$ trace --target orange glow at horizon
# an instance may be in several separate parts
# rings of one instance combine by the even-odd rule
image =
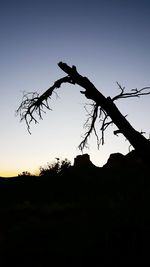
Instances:
[[[36,170],[31,170],[17,169],[19,170],[14,171],[16,170],[0,170],[0,177],[2,178],[6,178],[15,177],[22,173],[22,172],[27,171],[32,174],[34,175],[38,175],[39,172]]]
[[[18,176],[18,173],[20,172],[16,171],[17,172],[13,171],[8,171],[10,170],[6,171],[0,171],[0,177],[5,178]]]

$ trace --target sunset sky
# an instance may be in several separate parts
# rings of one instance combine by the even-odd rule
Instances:
[[[15,116],[15,111],[21,103],[23,91],[43,93],[56,80],[64,75],[57,65],[60,60],[70,65],[76,65],[80,74],[88,77],[105,96],[113,96],[119,92],[116,84],[116,80],[129,91],[130,89],[150,86],[150,0],[54,0],[12,0],[0,0],[0,127],[0,176],[13,176],[24,171],[29,171],[36,174],[40,166],[44,166],[48,162],[55,161],[55,157],[66,158],[72,161],[77,154],[82,154],[77,148],[85,132],[83,125],[86,119],[84,104],[88,102],[80,92],[80,87],[71,85],[63,85],[57,92],[59,97],[53,96],[50,105],[54,111],[48,111],[38,125],[31,125],[31,136],[28,132],[24,122],[20,123],[19,118]],[[117,104],[123,115],[129,114],[127,118],[138,131],[145,130],[147,139],[150,132],[150,96],[119,101]],[[112,134],[115,128],[111,127],[106,133],[105,145],[98,150],[95,138],[91,137],[89,141],[90,149],[83,151],[89,154],[93,163],[98,166],[102,166],[107,160],[111,153],[119,152],[124,154],[128,152],[129,144],[123,136],[116,137]]]

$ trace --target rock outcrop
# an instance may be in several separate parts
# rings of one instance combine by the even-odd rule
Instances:
[[[91,162],[90,157],[88,154],[84,154],[82,155],[75,156],[77,157],[74,159],[74,165],[72,166],[79,168],[86,168],[93,167],[98,168]]]
[[[102,167],[104,168],[113,168],[117,169],[132,168],[139,168],[144,167],[144,163],[142,161],[138,156],[135,151],[136,150],[132,150],[132,151],[125,155],[124,155],[120,153],[115,153],[111,154],[109,158],[108,159],[107,163]]]

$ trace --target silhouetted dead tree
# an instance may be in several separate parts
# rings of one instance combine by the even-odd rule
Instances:
[[[48,101],[52,94],[54,90],[60,87],[63,83],[67,83],[76,84],[84,88],[84,91],[79,91],[88,99],[93,100],[93,104],[91,104],[92,109],[90,113],[86,106],[85,108],[88,113],[88,117],[85,125],[87,130],[83,139],[79,146],[82,151],[86,147],[88,140],[88,138],[93,131],[96,135],[98,147],[100,144],[104,144],[104,133],[108,126],[113,123],[117,126],[118,130],[114,131],[114,134],[122,133],[130,143],[145,162],[150,162],[150,144],[149,140],[144,137],[141,133],[135,130],[127,120],[125,116],[123,116],[114,103],[116,101],[123,98],[139,97],[145,95],[150,95],[150,87],[145,87],[141,89],[133,89],[129,92],[125,92],[125,88],[118,83],[117,83],[120,90],[120,93],[112,98],[106,97],[100,92],[96,88],[87,77],[84,77],[78,73],[75,66],[70,67],[65,63],[59,61],[58,66],[68,75],[56,81],[45,93],[40,96],[36,93],[25,93],[22,100],[21,104],[17,110],[17,114],[20,114],[21,120],[25,120],[29,133],[31,121],[37,123],[37,119],[36,116],[42,120],[42,113],[45,112],[44,108],[50,109]],[[95,124],[97,119],[99,119],[101,123],[101,139],[96,131]]]

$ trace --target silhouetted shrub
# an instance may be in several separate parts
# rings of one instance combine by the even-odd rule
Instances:
[[[18,174],[18,176],[29,176],[27,177],[32,176],[33,176],[30,172],[26,171],[21,172],[23,173]]]
[[[67,159],[61,160],[61,162],[59,158],[56,158],[57,161],[54,163],[47,163],[47,166],[45,167],[40,167],[40,171],[39,175],[42,176],[48,175],[49,176],[53,176],[58,174],[58,173],[66,171],[71,165],[71,162]]]
[[[66,158],[60,162],[60,167],[59,171],[61,172],[65,171],[71,166],[71,162],[67,159]]]

